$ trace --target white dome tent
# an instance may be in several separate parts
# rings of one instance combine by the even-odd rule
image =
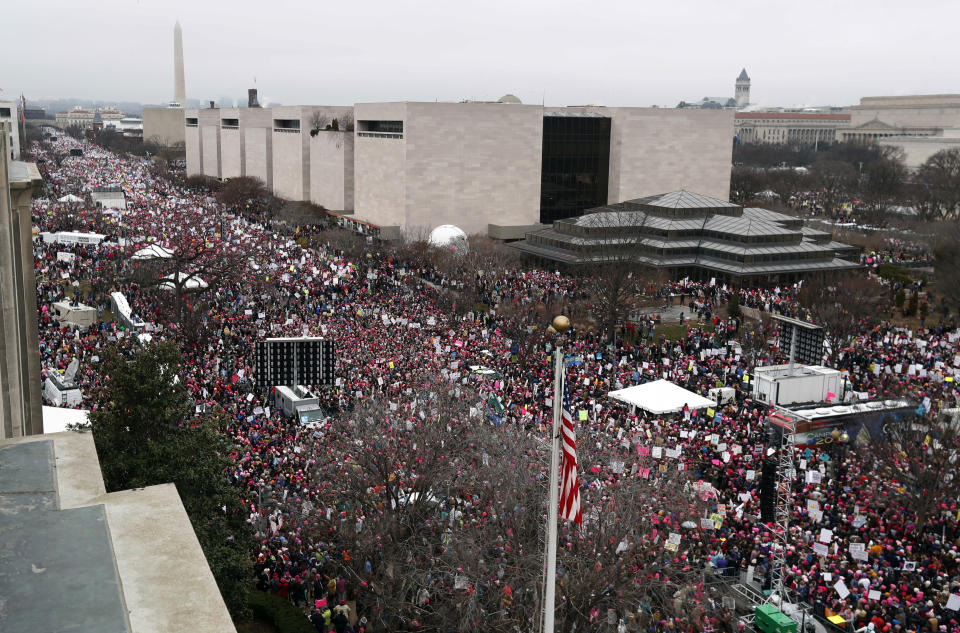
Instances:
[[[157,244],[152,244],[137,251],[130,257],[133,261],[144,261],[156,259],[168,259],[172,257],[174,252],[173,250],[165,248]]]
[[[451,250],[458,254],[466,253],[469,249],[469,246],[466,233],[457,226],[447,224],[438,226],[432,230],[428,239],[428,243],[431,247]]]
[[[164,290],[176,290],[175,279],[181,282],[181,287],[188,290],[197,289],[204,289],[209,286],[203,279],[198,276],[181,272],[174,274],[172,273],[164,277],[167,281],[161,282],[158,287]]]

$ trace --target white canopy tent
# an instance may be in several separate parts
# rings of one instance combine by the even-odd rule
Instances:
[[[642,409],[656,415],[679,412],[686,404],[691,410],[717,406],[715,402],[679,386],[667,380],[658,380],[618,390],[609,392],[607,396],[629,406]]]
[[[164,277],[167,281],[161,282],[158,287],[164,290],[176,290],[176,285],[173,280],[181,281],[181,286],[185,289],[198,289],[208,288],[208,283],[198,276],[181,272],[174,274],[172,273]]]
[[[73,194],[68,194],[58,199],[59,202],[69,202],[73,203],[78,202],[82,202],[84,199]]]
[[[44,434],[63,432],[67,430],[67,425],[72,424],[84,425],[88,423],[89,410],[75,409],[42,405],[43,430]]]
[[[143,261],[157,259],[167,259],[173,256],[174,251],[163,247],[158,244],[152,244],[144,248],[137,250],[131,257],[132,260],[137,261]]]

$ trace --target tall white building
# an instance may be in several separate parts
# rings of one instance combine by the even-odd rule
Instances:
[[[14,160],[20,160],[20,123],[18,113],[18,104],[10,101],[0,101],[0,127],[2,127],[2,123],[7,122],[9,130],[8,135],[8,143],[10,154],[7,159]]]

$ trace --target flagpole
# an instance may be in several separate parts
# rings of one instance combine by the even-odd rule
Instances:
[[[549,485],[549,503],[546,548],[546,566],[544,580],[544,591],[542,633],[554,633],[555,613],[555,594],[559,488],[559,458],[560,424],[563,402],[563,354],[558,338],[558,343],[554,350],[555,363],[553,405],[553,419],[551,435],[551,459]],[[553,320],[553,328],[561,334],[569,329],[570,323],[566,317],[558,316]]]

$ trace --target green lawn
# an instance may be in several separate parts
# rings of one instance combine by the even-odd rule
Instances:
[[[713,332],[715,328],[710,324],[699,326],[695,323],[692,326],[688,321],[681,325],[680,323],[662,323],[656,326],[654,330],[656,340],[663,334],[667,339],[674,341],[684,337],[689,329],[698,327],[703,330],[709,332]]]

